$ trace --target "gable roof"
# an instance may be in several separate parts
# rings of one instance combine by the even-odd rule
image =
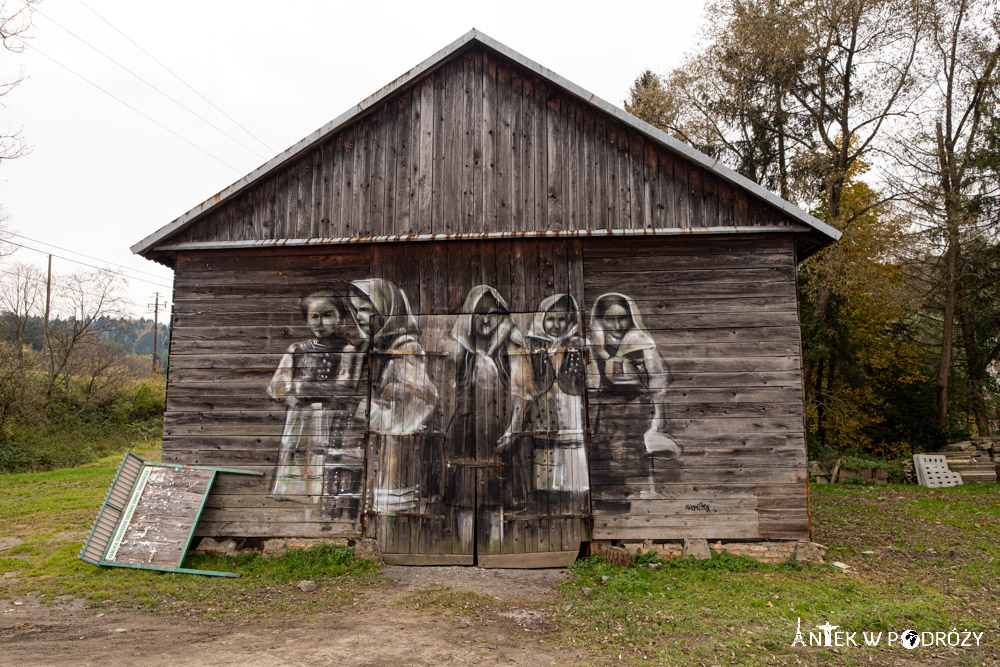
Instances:
[[[838,240],[842,235],[839,231],[724,165],[595,95],[477,30],[473,29],[373,94],[226,188],[130,247],[134,254],[148,256],[160,245],[221,205],[347,126],[398,90],[436,68],[469,44],[478,43],[509,59],[565,92],[636,130],[655,143],[703,168],[783,213],[818,234],[829,242]],[[718,228],[715,233],[722,233],[727,228]]]

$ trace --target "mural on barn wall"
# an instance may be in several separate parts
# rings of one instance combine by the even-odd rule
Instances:
[[[185,260],[177,283],[191,295],[180,300],[165,439],[170,460],[229,466],[260,466],[263,479],[224,481],[206,514],[205,534],[246,535],[258,524],[277,536],[374,537],[390,555],[427,556],[423,562],[477,562],[481,556],[566,553],[582,541],[620,539],[797,537],[807,530],[804,486],[799,481],[802,443],[794,288],[794,254],[789,243],[662,241],[647,253],[645,241],[588,242],[520,239],[287,249],[263,259],[251,250],[198,253]],[[310,316],[330,319],[332,332],[307,326]]]
[[[368,431],[371,473],[367,504],[373,514],[443,519],[450,501],[473,482],[466,468],[452,463],[477,452],[468,442],[484,442],[503,468],[501,513],[520,514],[539,507],[559,507],[577,517],[587,513],[590,488],[586,436],[588,385],[596,402],[590,408],[591,444],[610,452],[608,472],[641,486],[640,498],[652,497],[657,483],[677,481],[681,447],[667,431],[667,366],[644,322],[635,300],[622,293],[606,293],[594,299],[586,324],[576,299],[566,292],[547,296],[533,311],[512,312],[504,296],[487,284],[469,289],[457,315],[414,315],[405,291],[390,280],[373,278],[351,281],[346,297],[328,289],[311,292],[301,299],[300,311],[314,338],[289,346],[266,389],[270,396],[286,404],[286,416],[269,495],[276,499],[316,505],[335,498],[360,498],[363,489],[364,431]],[[457,521],[471,534],[473,507],[457,507]],[[369,397],[356,398],[370,380]]]

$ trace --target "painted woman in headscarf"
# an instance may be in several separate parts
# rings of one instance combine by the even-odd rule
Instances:
[[[525,508],[530,492],[531,456],[531,437],[525,431],[525,420],[530,402],[535,395],[529,351],[503,297],[492,287],[480,284],[470,290],[452,327],[448,358],[448,374],[454,390],[448,393],[444,412],[447,425],[446,457],[452,461],[475,460],[493,465],[486,477],[489,488],[485,494],[494,504],[491,510],[479,516],[490,525],[481,524],[475,529],[482,534],[489,534],[491,541],[500,540],[503,533],[503,513]],[[475,488],[475,471],[459,463],[446,470],[445,498],[463,498],[466,489]],[[472,534],[474,506],[458,508],[458,524],[462,534]]]
[[[651,490],[656,459],[668,459],[680,456],[681,448],[667,432],[666,407],[667,368],[652,338],[645,328],[638,307],[632,298],[616,293],[601,295],[594,303],[591,314],[589,337],[591,347],[590,376],[598,380],[598,390],[603,400],[598,401],[593,447],[610,453],[612,471],[624,475],[642,471]],[[623,438],[624,442],[612,444],[611,439]]]
[[[362,370],[359,356],[347,339],[335,334],[343,318],[339,299],[333,292],[324,290],[311,293],[300,300],[300,311],[315,338],[290,345],[266,389],[271,397],[286,404],[285,422],[270,495],[276,499],[307,503],[318,503],[323,496],[360,492],[360,448],[354,457],[355,471],[348,480],[340,480],[336,463],[338,444],[351,429],[351,411],[339,410],[334,396],[339,391],[356,389]]]
[[[375,446],[371,450],[379,454],[374,485],[374,510],[382,512],[414,511],[421,499],[421,486],[425,486],[422,436],[437,403],[438,394],[427,373],[423,348],[418,340],[420,332],[404,291],[392,282],[381,278],[353,281],[350,286],[350,308],[362,335],[362,347],[372,358],[371,398],[369,409],[368,428]]]
[[[587,462],[584,444],[584,408],[586,343],[579,333],[581,319],[577,302],[569,294],[555,294],[543,300],[535,314],[529,338],[534,380],[538,393],[533,410],[534,431],[533,474],[535,490],[545,492],[586,492],[589,488]]]
[[[505,300],[494,288],[480,284],[469,291],[452,329],[453,348],[452,361],[457,393],[455,411],[452,421],[472,419],[481,428],[466,431],[467,437],[482,435],[500,452],[508,449],[522,432],[527,403],[535,396],[529,355],[522,334],[512,320]]]

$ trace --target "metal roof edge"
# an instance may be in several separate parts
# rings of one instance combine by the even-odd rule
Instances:
[[[773,225],[769,226],[726,226],[626,229],[571,230],[548,230],[513,232],[426,233],[356,237],[332,237],[221,241],[206,241],[169,243],[155,247],[157,252],[171,252],[187,250],[211,250],[272,247],[301,247],[379,243],[516,239],[533,238],[602,238],[617,237],[621,238],[671,236],[737,235],[754,234],[800,234],[812,231],[809,227],[798,225]]]
[[[231,185],[130,247],[132,254],[141,254],[152,250],[156,244],[186,227],[199,217],[212,210],[265,176],[348,124],[361,114],[399,89],[440,64],[456,52],[475,40],[645,135],[675,153],[716,174],[733,185],[745,189],[758,198],[835,241],[841,237],[841,232],[710,157],[610,103],[474,28],[360,102]]]

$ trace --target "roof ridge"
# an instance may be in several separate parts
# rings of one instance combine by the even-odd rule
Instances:
[[[470,43],[477,42],[534,73],[547,81],[645,135],[662,146],[751,194],[832,240],[838,240],[841,235],[839,231],[714,159],[617,107],[476,29],[472,29],[392,81],[232,184],[130,247],[133,254],[144,254],[163,241],[186,228],[199,218],[246,189],[259,180],[349,124],[362,114],[401,88],[434,69]]]

